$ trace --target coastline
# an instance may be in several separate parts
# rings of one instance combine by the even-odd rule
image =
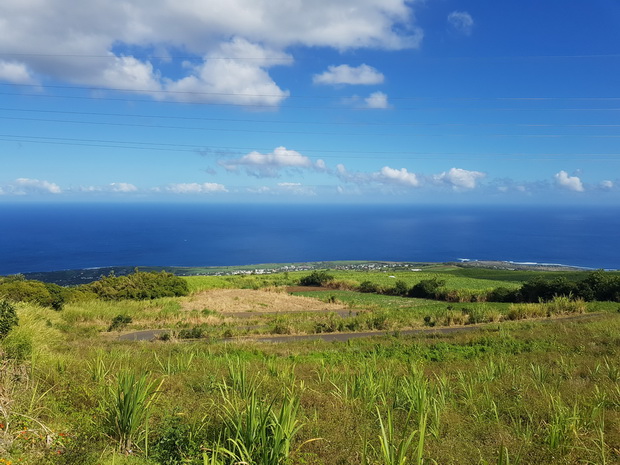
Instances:
[[[179,276],[200,276],[259,275],[286,272],[309,271],[321,269],[333,269],[367,271],[430,271],[452,267],[457,268],[477,268],[493,270],[516,271],[590,271],[595,269],[568,265],[494,260],[478,260],[460,259],[459,261],[443,262],[404,262],[382,261],[324,261],[293,263],[252,264],[235,266],[214,266],[196,267],[174,266],[128,266],[92,267],[81,269],[23,273],[26,279],[30,279],[62,285],[73,285],[89,283],[109,274],[120,276],[131,274],[137,267],[140,271],[155,272],[167,271]]]

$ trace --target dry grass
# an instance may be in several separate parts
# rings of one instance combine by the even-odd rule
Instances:
[[[309,297],[294,296],[280,292],[271,292],[259,290],[239,289],[220,289],[200,292],[181,300],[181,307],[185,310],[202,310],[206,309],[222,313],[233,313],[250,312],[263,313],[280,312],[284,313],[314,311],[334,311],[348,308],[343,303],[328,303]]]

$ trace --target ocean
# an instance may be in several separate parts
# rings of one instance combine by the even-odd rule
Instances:
[[[0,204],[0,275],[20,273],[115,266],[212,266],[338,260],[371,260],[433,262],[468,260],[492,260],[569,265],[590,268],[620,269],[620,208],[600,207],[549,207],[354,205],[224,205],[198,204],[23,204]]]

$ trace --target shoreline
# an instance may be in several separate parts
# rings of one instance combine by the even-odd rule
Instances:
[[[242,275],[260,275],[287,272],[310,271],[321,269],[334,269],[364,271],[431,271],[441,268],[451,267],[460,268],[476,268],[493,270],[520,271],[592,271],[596,269],[569,265],[528,262],[519,262],[495,260],[478,260],[460,259],[459,261],[443,262],[403,262],[381,261],[318,261],[314,262],[255,264],[232,266],[212,266],[196,267],[174,266],[122,266],[92,267],[80,269],[20,273],[27,278],[35,280],[63,285],[85,284],[111,274],[118,276],[132,274],[137,267],[140,271],[155,272],[167,271],[179,276],[219,276]]]

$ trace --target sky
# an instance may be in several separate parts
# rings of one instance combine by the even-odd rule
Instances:
[[[616,0],[565,1],[551,0],[336,0],[121,0],[3,0],[0,4],[0,203],[30,201],[101,201],[314,203],[577,204],[618,205],[620,198],[620,3]]]

